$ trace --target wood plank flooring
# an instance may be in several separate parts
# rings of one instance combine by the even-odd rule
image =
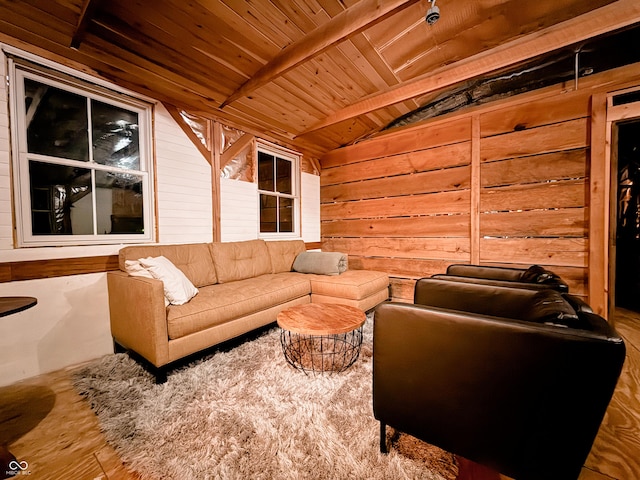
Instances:
[[[71,383],[71,373],[76,366],[0,388],[0,460],[10,451],[25,467],[30,480],[44,479],[113,480],[139,480],[138,476],[127,470],[100,431],[97,419],[86,402],[75,391]],[[615,325],[627,344],[627,358],[613,398],[593,447],[580,476],[579,480],[626,480],[640,478],[640,314],[625,310],[618,310],[614,319]],[[461,461],[458,480],[494,480],[505,477],[468,462]],[[0,470],[0,479],[6,473]],[[15,478],[26,478],[21,475]]]

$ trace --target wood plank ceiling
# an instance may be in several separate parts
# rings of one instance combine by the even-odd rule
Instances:
[[[635,0],[436,0],[442,17],[431,27],[423,19],[431,5],[428,0],[161,0],[30,0],[18,1],[0,0],[0,41],[91,71],[113,82],[193,113],[216,119],[240,129],[303,151],[317,158],[331,150],[377,132],[393,120],[423,105],[433,94],[459,82],[640,21],[640,3]]]

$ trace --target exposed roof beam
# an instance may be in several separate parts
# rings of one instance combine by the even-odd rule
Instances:
[[[336,124],[342,121],[372,112],[440,89],[517,63],[566,46],[640,22],[640,3],[636,0],[619,0],[608,5],[548,28],[542,31],[536,32],[447,66],[440,68],[367,97],[329,115],[297,136],[300,136]]]
[[[341,42],[358,33],[375,23],[414,4],[420,0],[360,0],[359,2],[338,14],[326,23],[318,27],[302,38],[286,47],[222,103],[221,108],[244,96],[298,65],[310,59],[336,44]]]
[[[85,0],[75,31],[70,44],[70,47],[75,49],[79,48],[80,44],[84,38],[87,26],[92,19],[95,12],[101,0]]]

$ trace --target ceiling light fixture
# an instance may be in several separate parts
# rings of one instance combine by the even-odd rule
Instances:
[[[428,0],[431,5],[426,14],[425,21],[430,25],[432,25],[436,23],[440,17],[440,12],[439,7],[435,6],[436,0]]]

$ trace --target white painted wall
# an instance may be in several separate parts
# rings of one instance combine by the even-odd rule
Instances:
[[[35,307],[17,314],[0,318],[0,386],[96,358],[112,352],[112,342],[110,334],[106,274],[100,273],[0,284],[0,296],[36,296],[39,302]],[[157,103],[154,116],[155,129],[157,221],[160,243],[187,243],[210,242],[212,237],[211,167],[162,105]],[[28,248],[14,249],[13,242],[12,194],[8,112],[6,82],[0,83],[0,262],[52,259],[116,254],[122,245]],[[257,188],[255,184],[221,178],[221,233],[223,241],[257,239],[258,219]],[[319,177],[302,173],[301,204],[303,219],[301,230],[305,241],[320,241]],[[0,79],[6,76],[4,54],[0,52]]]
[[[10,136],[8,112],[8,97],[5,79],[7,74],[6,69],[6,62],[3,54],[0,53],[0,78],[4,81],[0,81],[0,250],[13,247],[11,208],[11,193],[10,162],[10,144],[9,140]]]
[[[162,105],[158,104],[155,111],[156,165],[157,179],[156,192],[157,198],[159,239],[160,243],[188,243],[211,242],[213,237],[212,210],[212,186],[210,165]]]
[[[320,224],[320,176],[309,174],[303,172],[301,176],[301,233],[302,239],[306,242],[319,242],[321,239]]]
[[[258,196],[257,184],[243,181],[220,178],[221,208],[220,217],[221,227],[221,240],[224,242],[256,239],[258,235],[258,229],[259,213],[257,196]]]
[[[6,385],[19,380],[80,363],[113,352],[108,315],[108,299],[105,273],[6,283],[0,283],[0,296],[35,296],[39,301],[35,307],[16,314],[0,318],[0,385]]]

